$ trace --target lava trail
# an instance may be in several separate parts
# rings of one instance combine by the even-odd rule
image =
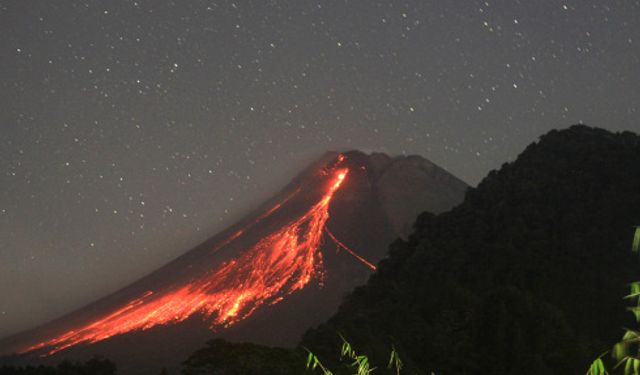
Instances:
[[[375,271],[377,269],[376,266],[361,256],[334,236],[332,232],[327,228],[325,228],[325,230],[327,234],[331,239],[339,248],[342,248],[359,261],[371,269]]]
[[[23,349],[22,353],[40,350],[47,356],[75,345],[93,343],[133,331],[145,330],[160,325],[179,323],[194,315],[201,316],[212,328],[228,326],[248,317],[260,306],[277,303],[290,294],[305,287],[312,279],[323,277],[323,261],[320,249],[329,214],[329,205],[334,194],[340,188],[348,173],[347,167],[330,171],[331,179],[323,196],[307,211],[263,238],[254,245],[242,251],[237,257],[223,263],[198,279],[160,291],[148,291],[111,312],[88,323]],[[358,256],[361,260],[374,270],[375,266]],[[231,242],[241,234],[233,235],[224,244]],[[279,208],[280,204],[261,217],[268,215]],[[333,236],[329,234],[332,239],[351,252]]]

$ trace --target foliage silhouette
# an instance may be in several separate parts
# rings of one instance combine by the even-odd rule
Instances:
[[[625,332],[621,340],[613,346],[613,358],[618,362],[613,369],[623,368],[624,375],[640,375],[640,331],[629,329],[625,329]],[[632,312],[636,320],[636,324],[640,322],[640,282],[637,281],[630,284],[630,293],[623,298],[635,301],[635,306],[626,308]],[[587,375],[608,375],[609,373],[602,358],[606,352],[595,360],[590,366]],[[632,252],[636,253],[640,253],[640,227],[636,227],[632,247]]]

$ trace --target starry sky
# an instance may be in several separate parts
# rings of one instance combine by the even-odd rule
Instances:
[[[52,319],[129,283],[175,257],[230,224],[288,182],[301,168],[328,150],[358,149],[396,154],[421,154],[474,186],[489,171],[512,159],[543,132],[580,122],[609,129],[640,131],[637,115],[640,98],[640,1],[571,0],[411,1],[193,1],[139,0],[133,1],[6,1],[0,2],[0,104],[0,337]]]

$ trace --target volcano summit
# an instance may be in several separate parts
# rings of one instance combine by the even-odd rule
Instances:
[[[467,185],[437,166],[418,156],[391,158],[383,154],[367,155],[357,151],[344,153],[327,153],[300,174],[278,194],[241,221],[140,280],[75,312],[37,328],[0,341],[0,355],[10,355],[17,361],[56,361],[63,357],[77,359],[99,354],[115,360],[122,372],[154,371],[161,367],[174,368],[194,350],[213,336],[273,345],[293,345],[307,328],[320,323],[334,313],[344,293],[363,283],[386,252],[387,246],[394,238],[406,235],[418,213],[425,211],[439,213],[462,201]]]

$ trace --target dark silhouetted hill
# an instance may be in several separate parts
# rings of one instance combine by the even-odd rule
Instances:
[[[505,164],[497,171],[493,171],[475,188],[469,190],[463,203],[451,211],[436,216],[430,213],[420,215],[408,240],[393,242],[388,257],[380,262],[378,269],[365,286],[356,288],[327,323],[307,332],[301,343],[329,362],[339,357],[340,340],[336,335],[341,332],[360,352],[369,354],[378,367],[377,373],[384,373],[391,345],[395,345],[407,366],[407,373],[435,374],[583,374],[592,360],[610,347],[632,322],[623,299],[630,281],[640,279],[640,266],[630,250],[634,225],[640,225],[640,136],[629,132],[615,133],[580,125],[563,130],[550,132],[526,148],[515,162]]]

